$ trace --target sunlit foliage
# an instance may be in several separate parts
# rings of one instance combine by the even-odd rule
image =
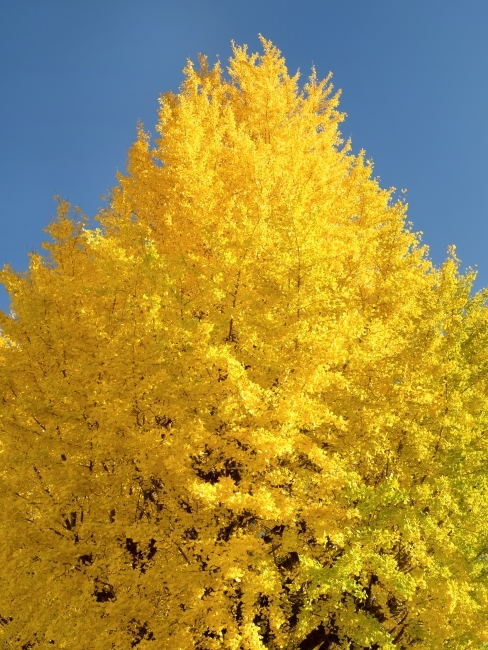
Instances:
[[[142,129],[96,230],[61,200],[45,256],[32,254],[26,275],[6,267],[0,275],[12,298],[12,315],[1,315],[0,362],[1,517],[0,524],[0,617],[5,648],[231,650],[339,648],[408,649],[479,648],[488,639],[487,318],[484,293],[470,294],[474,273],[460,274],[454,249],[441,269],[434,268],[418,238],[405,222],[406,206],[373,178],[371,164],[339,137],[340,112],[329,79],[318,81],[314,73],[303,87],[288,72],[278,50],[263,38],[261,56],[235,46],[228,73],[201,58],[199,70],[189,62],[180,94],[163,95],[155,145]]]

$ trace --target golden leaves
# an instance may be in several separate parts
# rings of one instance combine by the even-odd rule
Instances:
[[[181,94],[162,96],[155,146],[140,125],[127,167],[93,231],[82,217],[70,218],[68,203],[60,202],[57,218],[47,229],[52,238],[48,257],[31,256],[29,272],[22,277],[7,267],[0,274],[11,295],[15,316],[1,318],[0,357],[1,498],[5,501],[1,574],[5,590],[0,606],[6,637],[20,648],[46,635],[71,648],[147,645],[153,640],[172,647],[272,649],[333,641],[343,647],[420,648],[467,647],[486,639],[487,444],[487,360],[486,293],[470,296],[473,274],[460,275],[454,249],[441,269],[433,268],[417,235],[405,225],[406,205],[391,202],[392,190],[381,190],[363,153],[354,156],[337,129],[343,117],[328,78],[319,82],[314,73],[302,90],[274,45],[262,38],[262,56],[235,45],[228,76],[202,58],[198,70],[189,62]],[[46,583],[50,585],[48,601],[37,598]]]

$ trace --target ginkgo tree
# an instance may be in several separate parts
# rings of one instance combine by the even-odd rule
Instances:
[[[0,522],[0,617],[5,648],[228,650],[396,649],[481,648],[488,639],[488,333],[486,292],[471,293],[475,273],[460,274],[454,248],[440,269],[431,265],[427,250],[406,221],[406,203],[380,187],[363,152],[355,155],[337,128],[343,119],[329,78],[319,82],[314,71],[303,87],[287,70],[279,50],[263,38],[261,55],[235,45],[227,73],[201,56],[198,70],[189,61],[179,94],[163,94],[154,144],[142,128],[96,228],[60,199],[57,218],[47,227],[46,255],[32,254],[24,275],[5,267],[0,275],[12,300],[12,313],[1,315],[0,362],[1,517]]]

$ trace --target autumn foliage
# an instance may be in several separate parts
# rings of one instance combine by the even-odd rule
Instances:
[[[155,145],[142,129],[96,230],[61,200],[45,255],[32,254],[26,275],[5,267],[1,275],[12,299],[12,315],[1,314],[0,363],[0,496],[0,617],[5,648],[228,650],[395,649],[481,648],[488,639],[488,338],[486,293],[471,294],[474,273],[460,274],[453,250],[442,268],[434,268],[421,242],[405,221],[406,207],[373,179],[371,164],[341,139],[338,127],[343,118],[328,78],[319,82],[314,73],[303,87],[289,74],[278,50],[263,38],[261,56],[235,46],[227,75],[201,57],[199,70],[188,64],[180,93],[162,96]]]

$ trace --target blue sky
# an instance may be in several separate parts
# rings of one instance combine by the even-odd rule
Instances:
[[[154,132],[159,93],[178,89],[187,57],[195,59],[199,51],[227,62],[231,38],[257,51],[259,32],[280,48],[292,73],[299,68],[305,79],[314,63],[320,78],[333,71],[335,88],[343,89],[341,107],[348,115],[341,132],[352,139],[354,151],[364,148],[384,186],[408,189],[409,215],[415,230],[422,230],[435,264],[442,263],[448,244],[455,244],[464,267],[478,265],[477,289],[488,285],[488,258],[485,252],[488,235],[488,2],[484,0],[249,0],[245,2],[233,0],[1,0],[0,9],[0,265],[7,262],[20,271],[27,269],[28,251],[39,250],[45,236],[43,230],[55,212],[54,193],[66,198],[92,217],[102,203],[101,196],[114,184],[116,170],[124,171],[128,148],[135,138],[137,120],[141,118],[147,130]],[[0,292],[0,308],[8,308],[6,292]]]

